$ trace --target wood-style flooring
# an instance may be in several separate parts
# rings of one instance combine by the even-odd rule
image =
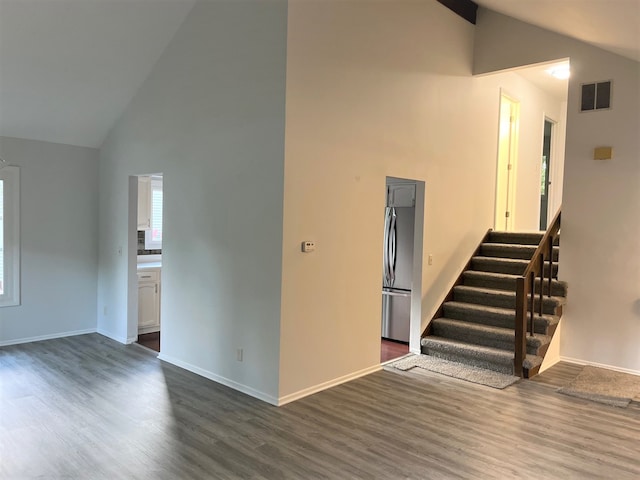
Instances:
[[[405,344],[387,340],[382,339],[381,344],[381,363],[382,363],[401,357],[409,352],[409,346]]]
[[[337,479],[633,479],[640,479],[640,406],[634,402],[626,409],[611,407],[559,394],[549,384],[524,380],[502,391],[434,374],[421,369],[421,373],[381,371],[278,408],[158,360],[154,352],[132,345],[124,346],[97,334],[92,334],[0,348],[0,479],[294,479],[298,480]]]
[[[160,352],[160,332],[155,332],[151,333],[143,334],[138,335],[137,343],[148,348],[157,352]]]

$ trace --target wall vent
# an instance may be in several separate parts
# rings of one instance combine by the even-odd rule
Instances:
[[[601,82],[585,84],[582,85],[581,100],[581,111],[591,111],[595,110],[608,109],[610,108],[611,94],[611,81],[604,81],[606,82]]]

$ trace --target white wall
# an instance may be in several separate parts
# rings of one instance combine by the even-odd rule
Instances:
[[[510,93],[520,104],[520,115],[515,207],[515,214],[513,226],[515,231],[538,231],[540,216],[540,185],[544,127],[544,118],[548,117],[558,123],[558,128],[565,124],[566,119],[562,107],[562,101],[542,90],[519,75],[517,71],[502,74],[498,77],[506,92]],[[559,144],[552,164],[561,170],[561,166],[563,162],[563,152]]]
[[[13,138],[0,137],[0,156],[9,163],[20,167],[21,275],[21,306],[0,308],[0,345],[96,331],[96,306],[98,197],[97,193],[98,153],[95,149]]]
[[[357,2],[289,1],[285,183],[280,391],[282,402],[314,390],[314,386],[331,384],[366,372],[380,364],[381,258],[386,175],[426,182],[421,330],[423,330],[493,220],[500,87],[507,87],[528,106],[545,96],[514,73],[478,78],[471,77],[474,27],[437,2]],[[534,143],[541,152],[543,107],[537,106],[532,115],[538,120],[535,132],[525,133],[523,144]],[[315,240],[318,249],[312,254],[301,254],[300,241]],[[537,222],[539,198],[533,199]],[[433,265],[427,265],[428,254],[433,254]],[[540,156],[533,161],[539,172]]]
[[[195,6],[103,146],[100,161],[100,268],[98,293],[99,331],[122,341],[135,334],[135,325],[127,320],[127,309],[132,300],[127,291],[128,266],[135,251],[127,251],[127,236],[129,175],[157,172],[164,173],[164,202],[162,294],[162,358],[271,402],[276,403],[278,388],[284,138],[284,116],[287,6],[285,1],[203,2]],[[236,348],[244,348],[244,362],[236,361]],[[117,255],[118,246],[126,247],[122,258]],[[104,306],[110,313],[102,316]]]
[[[640,115],[640,64],[633,61],[568,38],[531,26],[492,12],[480,9],[476,37],[475,72],[481,73],[564,57],[570,57],[572,73],[569,85],[560,267],[560,277],[569,282],[569,296],[563,319],[561,354],[564,358],[640,372],[640,290],[640,250],[637,245],[640,234]],[[579,113],[580,84],[612,79],[612,109],[605,111]],[[593,161],[593,149],[599,146],[613,146],[615,159],[608,161]]]

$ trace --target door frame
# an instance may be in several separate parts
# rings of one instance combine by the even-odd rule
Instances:
[[[496,161],[496,179],[494,211],[494,230],[513,230],[515,224],[516,210],[517,175],[519,139],[520,109],[520,101],[501,88],[499,97],[498,110],[498,127]],[[510,106],[509,120],[507,132],[503,126],[503,106],[507,101]],[[505,159],[502,145],[506,141],[507,156]],[[502,208],[501,196],[507,194]]]
[[[128,212],[127,235],[127,334],[126,344],[137,342],[138,338],[138,277],[137,272],[138,258],[138,178],[141,176],[162,176],[164,182],[164,173],[143,173],[128,176]],[[162,311],[162,306],[160,305],[160,311]]]
[[[385,206],[386,202],[387,183],[390,180],[396,183],[406,183],[415,184],[416,188],[415,196],[414,221],[413,260],[412,277],[410,320],[409,337],[409,352],[420,354],[420,340],[422,332],[422,286],[423,264],[423,251],[425,216],[425,181],[392,176],[386,176],[384,180],[384,184]],[[381,322],[377,330],[381,332]]]
[[[555,182],[553,173],[556,159],[556,142],[558,122],[544,112],[543,117],[543,144],[542,153],[544,153],[544,127],[548,121],[551,125],[551,129],[549,149],[549,158],[547,162],[547,177],[548,181],[547,188],[547,209],[546,213],[547,227],[549,222],[553,217],[555,213],[551,211],[555,200],[554,196],[557,192],[554,191]],[[538,177],[541,179],[542,171],[542,156],[541,154],[540,163],[540,173]],[[542,215],[542,210],[540,207],[539,218],[539,223]],[[554,163],[552,165],[552,159]]]

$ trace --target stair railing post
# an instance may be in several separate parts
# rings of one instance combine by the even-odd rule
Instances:
[[[553,257],[553,246],[555,242],[554,236],[552,235],[549,240],[549,268],[548,291],[548,296],[551,297],[552,289],[552,285]]]
[[[526,333],[527,303],[528,289],[527,282],[528,278],[519,276],[516,280],[516,304],[515,327],[515,342],[514,373],[516,376],[523,377],[523,367],[526,354]]]
[[[544,294],[543,296],[544,288],[544,255],[540,255],[540,280],[539,303],[539,314],[542,318],[543,310],[543,300]],[[532,325],[531,334],[532,336],[534,333],[534,329]]]
[[[533,270],[529,275],[528,282],[530,286],[529,289],[530,293],[529,300],[529,315],[530,327],[529,331],[533,334],[533,329],[535,309],[535,291],[536,293],[535,284],[535,273]]]

